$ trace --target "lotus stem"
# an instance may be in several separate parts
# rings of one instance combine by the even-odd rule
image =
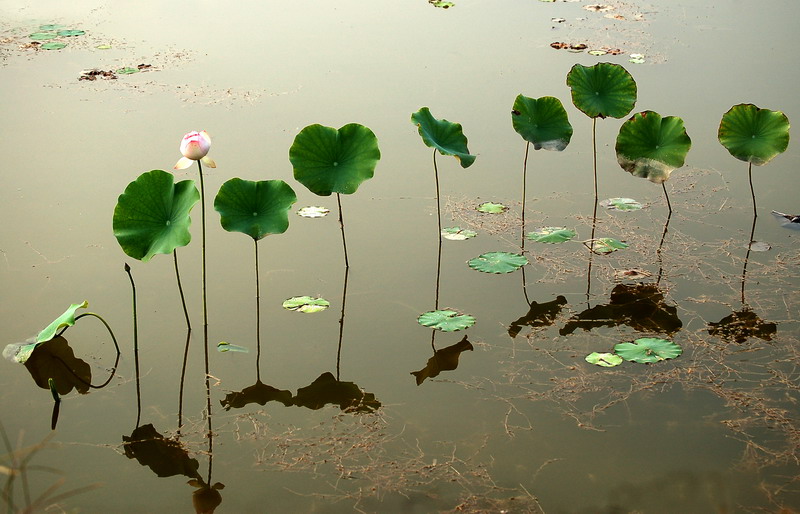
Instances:
[[[110,335],[115,346],[116,352],[116,356],[115,363],[107,380],[103,383],[99,385],[94,385],[86,381],[75,373],[75,371],[64,362],[56,357],[75,378],[89,387],[96,389],[101,389],[108,385],[115,375],[121,353],[118,343],[111,328],[104,318],[98,314],[93,312],[85,312],[75,317],[75,321],[87,316],[91,316],[100,320],[106,328]]]
[[[342,344],[345,313],[346,298],[349,272],[349,268],[345,267],[345,272],[342,296],[342,308],[339,323],[340,326],[337,352],[336,371],[336,380],[340,381],[340,368]]]
[[[672,210],[671,205],[667,191],[665,186],[665,182],[662,182],[662,188],[665,196],[670,216],[672,212]]]
[[[257,239],[254,239],[254,252],[255,274],[256,296],[256,332],[257,348],[256,367],[257,381],[260,382],[260,366],[261,344],[260,333],[261,329],[260,307],[260,292],[259,269],[258,248]]]
[[[440,195],[438,169],[436,162],[436,148],[433,151],[433,164],[435,175],[436,194],[437,208],[437,215],[440,244],[441,244],[441,235],[442,227],[441,218]]]
[[[177,249],[173,249],[174,265],[179,293],[187,327],[188,330],[191,331],[191,325],[186,304],[185,297],[183,289],[179,270],[177,253]]]
[[[346,268],[349,268],[349,264],[346,244],[344,223],[343,221],[342,208],[341,201],[339,192],[337,194],[337,201],[339,212],[339,219],[340,227],[342,234],[342,238],[344,254],[345,264]]]
[[[126,263],[124,267],[125,270],[128,275],[132,290],[133,331],[134,347],[135,377],[136,386],[137,408],[136,428],[138,428],[140,423],[141,410],[140,374],[138,348],[138,319],[137,312],[136,289],[132,275],[130,266]]]
[[[596,135],[596,124],[597,118],[592,118],[592,134],[593,156],[593,165],[594,187],[594,194],[595,204],[597,204],[598,200],[597,165]],[[593,234],[592,238],[595,236]],[[596,206],[595,211],[596,213]]]
[[[744,261],[742,274],[741,285],[741,302],[744,307],[746,305],[745,296],[745,289],[746,275],[749,258],[752,249],[752,245],[757,221],[757,217],[754,211],[753,220],[748,247]]]
[[[179,396],[178,419],[176,434],[179,439],[181,435],[182,419],[183,403],[184,391],[185,377],[188,359],[188,355],[191,337],[191,329],[187,330],[184,352],[179,390]]]
[[[201,257],[202,279],[202,297],[203,319],[204,347],[205,380],[206,392],[206,400],[208,448],[209,459],[208,474],[208,483],[211,483],[212,458],[213,442],[211,417],[212,413],[210,389],[209,355],[208,350],[208,322],[207,299],[206,244],[206,214],[204,192],[204,183],[201,163],[198,159],[199,178],[201,199],[201,226],[202,234]]]
[[[753,205],[754,218],[758,217],[757,216],[757,212],[756,199],[754,191],[753,183],[752,178],[752,162],[749,162],[748,171],[748,175]],[[751,243],[752,241],[752,234],[751,236]]]
[[[521,249],[524,256],[525,251],[525,222],[526,200],[527,163],[529,152],[530,142],[526,142],[525,154],[523,164],[522,200],[521,215]],[[530,306],[530,303],[526,289],[525,270],[523,265],[522,271],[523,293],[526,301]]]
[[[659,245],[657,251],[657,257],[659,264],[659,271],[656,283],[656,285],[660,284],[663,273],[662,248],[668,231],[668,227],[671,219],[672,211],[670,208],[664,227]]]

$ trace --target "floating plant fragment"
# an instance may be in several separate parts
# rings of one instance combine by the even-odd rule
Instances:
[[[645,270],[636,268],[631,269],[619,270],[615,270],[614,275],[616,280],[638,280],[652,276],[651,273]]]
[[[632,53],[634,54],[630,54],[630,57],[629,62],[636,64],[643,64],[645,61],[645,56],[642,54],[636,53]]]
[[[499,274],[510,273],[529,263],[529,261],[524,255],[507,252],[489,252],[481,255],[468,261],[469,267],[475,270],[487,273]]]
[[[311,313],[320,312],[328,308],[330,305],[329,301],[319,297],[301,296],[297,296],[285,300],[282,305],[284,309],[305,313]]]
[[[223,228],[230,232],[240,232],[248,235],[257,241],[270,234],[280,234],[285,232],[289,227],[288,213],[292,206],[297,200],[296,194],[290,186],[281,180],[266,180],[256,182],[233,177],[222,185],[214,201],[214,208],[221,216],[220,221]]]
[[[115,73],[123,75],[138,73],[140,71],[138,68],[130,67],[125,67],[115,70]]]
[[[800,215],[791,215],[772,210],[772,214],[780,224],[784,227],[796,230],[800,230]]]
[[[503,213],[509,208],[503,204],[490,202],[486,202],[479,205],[476,209],[480,212],[494,214]]]
[[[623,358],[618,355],[610,353],[603,353],[593,352],[585,357],[586,362],[600,366],[605,367],[613,367],[617,366],[623,362]]]
[[[686,156],[691,146],[691,140],[687,134],[682,119],[674,116],[661,117],[659,113],[651,111],[644,111],[634,115],[622,125],[617,136],[615,150],[619,165],[626,171],[637,177],[645,178],[654,183],[660,184],[668,180],[672,171],[684,165]]]
[[[568,119],[568,115],[560,100],[554,97],[547,96],[536,99],[519,94],[516,98],[512,110],[512,124],[516,132],[525,140],[533,144],[535,150],[543,149],[554,151],[563,151],[569,143],[573,133],[573,129]]]
[[[418,317],[418,323],[423,326],[440,330],[444,332],[451,332],[466,329],[474,325],[476,320],[472,316],[460,313],[456,311],[447,309],[449,310],[441,310],[431,311],[424,313]]]
[[[613,6],[601,4],[591,4],[583,7],[586,10],[596,12],[607,12],[615,9]]]
[[[627,342],[616,344],[614,348],[615,353],[624,359],[629,361],[641,363],[654,363],[664,360],[676,358],[682,354],[682,348],[678,345],[668,340],[657,338],[640,338],[631,343]]]
[[[76,29],[66,29],[62,30],[59,30],[57,33],[58,36],[67,37],[71,37],[83,35],[85,34],[85,31]]]
[[[575,231],[564,227],[545,227],[527,234],[528,239],[538,242],[552,244],[556,244],[569,241],[577,235]]]
[[[297,211],[297,214],[302,217],[311,218],[318,218],[326,216],[330,211],[330,210],[324,207],[316,206],[308,206],[302,208]]]
[[[605,50],[601,50],[597,49],[599,50],[591,50],[588,52],[587,53],[594,56],[602,56],[608,54],[609,52]]]
[[[170,254],[176,247],[186,246],[191,240],[189,229],[191,223],[190,212],[200,199],[200,195],[192,180],[185,180],[174,184],[174,176],[162,170],[152,170],[141,175],[127,186],[124,192],[119,197],[113,216],[113,232],[125,254],[147,263],[156,254]]]
[[[750,250],[757,252],[765,252],[771,250],[772,246],[769,243],[761,241],[751,241],[749,245]]]
[[[477,232],[467,229],[463,229],[457,226],[442,229],[441,234],[445,239],[458,241],[473,238],[477,236]]]
[[[65,43],[56,41],[53,41],[42,44],[40,48],[46,50],[59,50],[64,48],[68,45]]]
[[[440,8],[447,9],[454,6],[455,4],[451,2],[447,1],[435,0],[429,0],[429,3],[436,7]]]
[[[459,123],[450,122],[445,119],[440,120],[433,117],[428,107],[423,107],[418,111],[412,114],[411,120],[418,128],[419,133],[426,146],[436,149],[443,155],[453,156],[458,159],[462,168],[466,168],[474,163],[476,156],[470,154],[467,146],[468,142]]]
[[[622,211],[630,211],[642,209],[642,204],[635,200],[630,198],[618,198],[611,198],[603,200],[599,202],[600,206],[608,209]]]
[[[101,50],[107,50],[112,48],[113,47],[109,44],[102,44],[95,46],[96,49]]]
[[[789,141],[789,120],[783,112],[762,109],[752,104],[739,104],[734,106],[723,115],[718,131],[718,138],[721,144],[736,158],[760,166],[766,164],[776,156],[787,149]]]
[[[223,341],[218,343],[217,348],[218,352],[226,352],[230,351],[232,352],[249,353],[249,349],[245,347],[228,343]]]
[[[591,251],[597,254],[608,254],[618,250],[628,248],[628,244],[612,238],[598,238],[584,243]]]

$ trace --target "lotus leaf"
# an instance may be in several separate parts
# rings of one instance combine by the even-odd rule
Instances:
[[[270,234],[280,234],[286,231],[289,224],[288,213],[292,206],[297,200],[296,195],[290,186],[281,180],[250,181],[237,178],[233,178],[224,183],[221,187],[214,201],[214,209],[221,214],[220,222],[223,228],[230,232],[240,232],[248,235],[255,240],[259,240]]]
[[[330,211],[330,210],[324,207],[314,206],[308,206],[302,208],[297,211],[297,214],[302,217],[311,218],[317,218],[326,216]]]
[[[528,260],[524,255],[506,252],[489,252],[472,259],[468,263],[469,267],[475,270],[487,273],[499,274],[512,272],[527,264]]]
[[[114,234],[123,250],[128,256],[147,262],[156,254],[168,254],[178,247],[187,245],[191,240],[189,229],[191,222],[190,211],[199,200],[200,195],[192,180],[185,180],[175,184],[173,175],[162,170],[152,170],[141,175],[134,181],[129,184],[118,200],[113,217],[113,228]]]
[[[599,204],[602,207],[613,210],[626,211],[638,210],[642,209],[642,204],[635,200],[630,198],[621,198],[617,197],[615,198],[611,198],[600,201]]]
[[[362,182],[373,177],[375,168],[381,156],[376,135],[368,128],[359,124],[352,123],[337,129],[316,124],[305,127],[295,138],[289,152],[289,158],[293,167],[294,178],[316,195],[328,196],[333,193],[350,194],[354,193]]]
[[[59,35],[55,32],[49,31],[45,31],[41,32],[36,32],[29,35],[29,38],[33,40],[48,40],[56,38]]]
[[[284,301],[282,305],[284,309],[305,313],[313,313],[322,311],[326,309],[330,306],[330,302],[322,298],[316,298],[308,296],[299,296],[290,298]]]
[[[535,150],[543,149],[554,151],[563,151],[569,143],[573,133],[573,129],[568,119],[567,113],[559,99],[547,96],[536,99],[527,97],[520,94],[516,97],[512,112],[512,124],[515,130],[519,134],[527,141],[533,144]]]
[[[431,311],[424,313],[418,317],[418,323],[423,326],[440,330],[444,332],[451,332],[469,328],[475,324],[475,318],[469,315],[461,314],[457,311],[446,309],[448,310],[441,310]]]
[[[635,81],[625,68],[619,65],[610,63],[598,63],[589,67],[578,64],[574,65],[567,76],[567,84],[571,89],[572,101],[575,106],[591,118],[604,118],[608,117],[621,118],[627,115],[635,106],[637,95],[637,87]]]
[[[718,131],[718,138],[720,142],[735,158],[760,166],[765,164],[787,149],[789,141],[789,120],[783,112],[762,109],[752,104],[739,104],[734,106],[723,115]]]
[[[42,44],[40,48],[44,50],[59,50],[64,48],[67,46],[66,43],[56,41],[53,41]]]
[[[591,241],[588,246],[592,252],[599,254],[608,254],[618,250],[627,248],[628,244],[612,238],[599,238]]]
[[[464,240],[476,237],[477,236],[477,232],[467,229],[463,229],[457,226],[442,229],[441,234],[445,239],[452,240]]]
[[[660,114],[652,111],[644,111],[635,115],[623,124],[617,137],[615,148],[618,162],[623,169],[635,176],[647,179],[655,183],[662,183],[668,179],[673,170],[684,165],[686,156],[691,146],[691,141],[685,130],[682,118],[671,116],[662,118]]]
[[[245,347],[229,343],[224,341],[218,343],[217,348],[218,352],[224,353],[225,352],[229,352],[249,353],[249,349]]]
[[[479,205],[476,209],[480,212],[492,214],[498,214],[506,211],[509,208],[503,204],[490,202],[486,202]]]
[[[75,312],[79,309],[88,307],[88,301],[84,301],[78,304],[73,304],[62,314],[52,322],[44,329],[39,333],[36,339],[37,343],[45,342],[53,338],[57,332],[63,328],[75,325]],[[25,361],[19,361],[23,363]]]
[[[593,352],[585,357],[586,362],[600,366],[607,367],[613,367],[617,366],[623,362],[623,358],[618,355],[610,353],[603,353]]]
[[[538,242],[552,244],[562,243],[571,240],[577,235],[575,231],[564,227],[545,227],[527,234],[528,239]]]
[[[614,348],[615,353],[624,359],[629,361],[641,363],[652,363],[675,358],[682,354],[682,350],[680,346],[668,340],[657,338],[640,338],[631,343],[627,342],[616,344]]]
[[[469,167],[475,160],[477,156],[469,154],[467,138],[464,136],[461,124],[450,122],[444,119],[440,120],[433,117],[428,107],[424,107],[412,114],[411,121],[416,125],[425,145],[436,149],[443,155],[448,155],[456,157],[463,169]]]
[[[60,30],[57,32],[58,36],[69,37],[79,36],[85,34],[85,31],[76,29],[63,29],[65,30]]]

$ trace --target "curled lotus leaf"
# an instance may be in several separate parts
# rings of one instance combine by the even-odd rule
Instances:
[[[618,250],[628,248],[628,244],[613,238],[598,238],[585,243],[584,243],[592,252],[603,255],[611,253]]]
[[[512,112],[512,124],[516,132],[527,141],[533,144],[535,150],[543,149],[554,151],[563,151],[569,143],[573,133],[573,129],[568,119],[567,113],[559,99],[547,96],[536,99],[519,94],[515,100]]]
[[[645,178],[655,183],[662,183],[668,180],[672,171],[684,165],[686,156],[691,146],[691,140],[686,132],[682,118],[672,116],[664,117],[654,111],[643,111],[633,116],[622,125],[618,134],[615,148],[618,162],[622,168],[637,177]]]
[[[467,168],[474,163],[476,156],[469,153],[467,137],[463,134],[462,126],[458,123],[451,122],[445,119],[440,120],[433,117],[428,107],[423,107],[418,111],[412,114],[411,121],[418,127],[418,131],[425,145],[436,149],[443,155],[454,156],[459,162],[462,168]]]
[[[455,241],[466,240],[477,236],[477,232],[468,229],[464,229],[458,226],[454,227],[443,228],[441,232],[442,237],[449,240],[457,240]]]
[[[760,166],[765,164],[787,149],[789,141],[789,120],[783,112],[763,109],[751,104],[739,104],[734,106],[723,115],[718,131],[718,138],[720,142],[735,158]]]

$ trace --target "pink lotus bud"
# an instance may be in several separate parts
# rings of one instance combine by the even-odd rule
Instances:
[[[180,151],[184,157],[178,161],[174,168],[177,169],[184,169],[190,167],[193,161],[201,161],[210,167],[215,168],[215,162],[207,155],[210,149],[211,143],[210,137],[206,131],[197,132],[193,131],[184,136],[180,145]]]

